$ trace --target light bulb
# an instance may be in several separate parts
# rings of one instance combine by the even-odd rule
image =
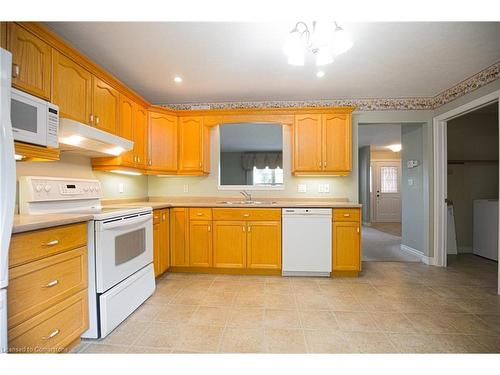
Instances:
[[[325,76],[325,72],[320,70],[320,71],[317,72],[316,75],[317,78],[323,78]]]

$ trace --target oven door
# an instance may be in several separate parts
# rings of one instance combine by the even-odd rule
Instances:
[[[11,96],[11,117],[13,136],[15,140],[43,146],[47,146],[47,103],[40,99],[16,89],[12,89]]]
[[[147,265],[153,262],[153,245],[152,222],[152,213],[132,215],[125,218],[96,221],[95,230],[96,275],[97,293],[103,293],[127,278]]]

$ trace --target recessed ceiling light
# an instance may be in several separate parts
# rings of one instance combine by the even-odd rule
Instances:
[[[181,83],[183,81],[182,77],[178,76],[177,75],[174,79],[174,82],[179,83]]]
[[[321,78],[325,76],[325,72],[320,70],[320,71],[317,72],[316,75],[317,78]]]

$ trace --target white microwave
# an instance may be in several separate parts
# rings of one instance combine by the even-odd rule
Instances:
[[[19,90],[12,88],[11,95],[11,117],[13,136],[15,140],[32,144],[37,145],[58,148],[59,110],[58,106],[29,94]]]

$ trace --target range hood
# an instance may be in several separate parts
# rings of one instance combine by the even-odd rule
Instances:
[[[133,148],[134,142],[98,129],[70,119],[62,118],[60,120],[58,135],[59,146],[61,150],[93,157],[108,157],[117,156],[124,152],[131,150]]]

